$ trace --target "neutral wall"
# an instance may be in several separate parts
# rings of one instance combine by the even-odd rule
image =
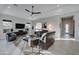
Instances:
[[[15,27],[15,23],[19,23],[26,24],[27,22],[31,22],[30,23],[32,22],[27,19],[24,19],[12,16],[3,14],[0,14],[0,38],[4,36],[2,36],[3,34],[3,29],[2,20],[4,19],[8,20],[12,20],[12,28],[13,28],[15,32],[19,30],[26,30],[24,29],[16,29]]]
[[[79,11],[75,12],[74,12],[61,15],[49,17],[48,18],[44,18],[37,20],[33,21],[33,25],[37,22],[49,22],[53,25],[51,26],[54,26],[53,30],[56,31],[56,37],[60,37],[60,28],[61,18],[63,17],[74,16],[75,26],[75,39],[78,40],[79,40]]]
[[[51,23],[53,27],[53,31],[56,31],[56,37],[60,37],[60,28],[61,18],[64,17],[70,16],[74,16],[75,24],[75,39],[78,40],[79,40],[79,12],[77,11],[78,12],[69,13],[62,15],[49,17],[47,18],[43,18],[38,20],[32,21],[32,23],[34,26],[36,22],[46,22]],[[28,19],[24,19],[12,16],[8,15],[0,14],[0,39],[2,37],[3,31],[2,21],[3,19],[12,20],[13,27],[14,31],[17,31],[21,29],[15,29],[15,23],[24,23],[31,22],[31,21],[26,20]],[[24,29],[23,28],[23,30],[24,30]]]
[[[60,36],[59,32],[60,34],[60,30],[59,27],[60,29],[59,23],[60,25],[60,19],[59,21],[58,16],[54,16],[56,17],[43,18],[43,19],[36,20],[32,22],[34,26],[37,22],[45,23],[43,22],[47,22],[47,24],[51,24],[52,26],[52,31],[56,31],[56,37],[59,37]]]

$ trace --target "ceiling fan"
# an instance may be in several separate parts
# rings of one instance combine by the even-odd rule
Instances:
[[[35,12],[33,11],[34,7],[33,5],[32,7],[32,11],[31,11],[27,9],[24,10],[32,14],[31,15],[31,16],[35,14],[41,14],[41,12]]]

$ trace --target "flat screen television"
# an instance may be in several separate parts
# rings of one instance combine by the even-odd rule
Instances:
[[[25,28],[25,24],[17,23],[15,25],[16,29],[24,29]]]

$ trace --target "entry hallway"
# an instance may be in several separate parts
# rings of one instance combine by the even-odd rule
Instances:
[[[52,44],[52,48],[51,46],[47,51],[48,52],[52,55],[79,55],[79,41],[76,41],[71,39],[65,38],[67,39],[63,38],[59,38],[57,39],[57,37],[53,46]],[[17,39],[15,43],[15,41],[13,42],[8,42],[7,40],[3,39],[0,40],[0,55],[25,55],[29,54],[32,55],[32,48],[28,46],[27,42],[23,41],[21,36],[18,41]],[[39,50],[38,49],[36,50],[35,51],[35,52]],[[62,40],[57,40],[59,39],[60,39]],[[48,53],[47,55],[49,55]],[[26,47],[25,48],[25,46],[26,46]],[[29,53],[28,54],[28,52],[29,52]]]

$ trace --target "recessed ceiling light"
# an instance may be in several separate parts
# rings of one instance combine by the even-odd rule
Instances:
[[[59,3],[57,6],[58,7],[60,7]]]
[[[9,5],[8,8],[11,8]]]

